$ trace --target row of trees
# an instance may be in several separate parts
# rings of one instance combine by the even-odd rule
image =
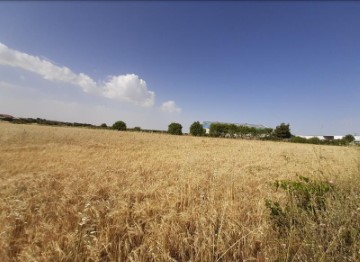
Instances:
[[[205,135],[205,130],[200,123],[200,122],[196,121],[198,122],[194,122],[190,128],[190,133],[195,136],[200,136]],[[178,123],[172,122],[168,127],[167,133],[174,135],[183,135],[182,129],[182,125]],[[126,123],[122,121],[116,121],[112,126],[113,129],[121,131],[126,131],[127,129]],[[133,131],[141,131],[141,127],[136,127],[131,130]],[[107,128],[106,124],[102,124],[101,126]]]
[[[206,135],[206,131],[200,123],[199,121],[195,121],[190,127],[190,134],[194,136],[204,136]],[[171,123],[168,127],[168,132],[169,134],[178,135],[182,135],[182,125],[178,123]]]
[[[341,139],[325,140],[320,140],[319,138],[315,137],[307,139],[302,137],[294,136],[291,133],[289,124],[282,123],[274,129],[270,128],[257,128],[232,124],[216,123],[212,123],[210,127],[209,134],[206,134],[206,131],[200,122],[196,120],[190,127],[190,134],[194,136],[201,136],[224,137],[257,138],[271,140],[285,140],[296,143],[324,144],[329,145],[346,145],[351,143],[356,139],[350,134]],[[35,123],[45,125],[68,126],[96,128],[109,128],[121,131],[140,131],[156,133],[167,133],[175,135],[182,135],[182,125],[178,123],[171,123],[168,127],[168,131],[154,130],[144,130],[139,127],[136,127],[128,129],[126,123],[123,121],[116,121],[110,128],[104,123],[99,126],[85,123],[75,123],[56,121],[38,118],[12,118],[10,119],[1,119],[3,120],[21,124],[30,124]]]
[[[212,122],[209,132],[210,136],[217,137],[266,137],[270,136],[274,129],[270,128],[258,128],[246,126],[241,126],[233,124],[213,123]]]
[[[209,132],[209,136],[216,137],[260,137],[264,138],[269,137],[274,137],[280,139],[287,139],[292,136],[289,124],[282,123],[274,130],[271,128],[258,128],[238,125],[232,124],[216,123],[212,123]],[[198,120],[190,126],[190,134],[194,136],[206,136],[206,131]],[[171,123],[168,127],[168,133],[175,135],[182,135],[182,128],[181,124],[177,123]]]
[[[230,137],[234,138],[238,137],[243,138],[258,138],[270,140],[286,140],[290,142],[297,143],[319,144],[328,145],[348,145],[356,139],[351,135],[350,134],[341,139],[327,140],[321,140],[317,137],[309,138],[309,139],[292,135],[291,133],[289,124],[282,123],[274,129],[270,128],[257,128],[232,124],[216,123],[212,123],[209,132],[209,136],[216,137]],[[206,131],[200,122],[196,120],[190,127],[190,134],[193,136],[207,136]],[[182,135],[182,125],[179,123],[171,123],[168,127],[167,133],[174,135]],[[122,121],[118,121],[113,124],[112,128],[114,129],[123,131],[127,130],[126,123]],[[141,127],[135,127],[129,131],[141,131]],[[107,127],[106,124],[102,124],[101,127]],[[154,132],[155,131],[151,130],[149,131]],[[143,130],[148,131],[150,130]]]
[[[348,145],[356,139],[351,135],[350,134],[341,139],[325,140],[321,140],[317,137],[307,138],[300,137],[292,135],[291,133],[289,124],[282,123],[274,129],[270,128],[257,128],[232,124],[216,123],[212,123],[209,132],[209,136],[216,137],[230,137],[234,138],[238,137],[243,138],[258,138],[270,140],[286,140],[290,142],[297,143],[319,144],[328,145]],[[207,136],[206,131],[200,122],[196,120],[190,127],[190,134],[193,136]],[[167,133],[175,135],[182,135],[182,125],[178,123],[171,123],[168,127]],[[113,129],[125,131],[127,130],[126,123],[122,121],[117,121],[112,126]],[[141,127],[136,127],[128,131],[141,131]],[[107,128],[106,124],[102,124],[100,127]],[[148,131],[154,132],[153,130],[143,130]]]
[[[233,124],[215,123],[210,124],[209,136],[216,137],[227,137],[254,138],[258,138],[269,140],[285,140],[290,142],[299,143],[317,144],[330,145],[347,145],[355,140],[354,136],[350,135],[350,134],[341,139],[325,140],[320,140],[319,138],[315,137],[307,139],[305,138],[292,135],[290,129],[290,125],[288,124],[282,123],[274,129],[270,128],[259,128],[237,125]],[[207,136],[206,131],[198,120],[190,126],[190,134],[194,136]],[[168,128],[168,133],[175,135],[182,135],[182,128],[181,124],[177,123],[171,123]]]
[[[349,134],[340,139],[324,140],[320,140],[318,137],[306,138],[296,136],[292,136],[289,141],[295,143],[317,144],[322,145],[347,145],[351,143],[355,140],[355,137],[353,135]]]
[[[259,128],[237,125],[233,124],[217,123],[212,123],[210,127],[209,136],[216,137],[263,137],[261,138],[270,137],[274,137],[280,139],[287,139],[292,136],[290,130],[289,124],[282,123],[274,130],[271,128]],[[206,136],[206,131],[202,125],[199,121],[195,121],[190,127],[190,134],[194,136]],[[182,135],[182,124],[173,122],[168,127],[167,133],[175,135]],[[127,130],[126,123],[122,121],[116,121],[112,126],[112,128],[121,131]],[[138,126],[132,130],[138,131],[142,130]],[[102,124],[101,126],[106,127],[106,124]]]
[[[97,128],[101,128],[106,129],[110,128],[121,131],[137,131],[154,132],[165,133],[165,131],[155,130],[143,130],[139,127],[128,129],[126,123],[123,121],[117,121],[109,128],[105,122],[99,126],[94,125],[85,123],[75,123],[49,120],[45,119],[37,118],[12,118],[10,119],[2,119],[4,120],[20,124],[31,124],[33,123],[45,125],[66,126],[84,127]],[[229,136],[232,137],[261,137],[268,136],[274,131],[270,128],[258,129],[252,127],[240,126],[229,124],[213,123],[210,128],[210,136],[219,137]],[[190,134],[194,136],[203,136],[207,135],[205,130],[200,122],[196,120],[190,127]],[[178,123],[171,123],[168,127],[167,133],[175,135],[182,135],[182,125]],[[281,126],[278,130],[278,127],[275,131],[278,137],[286,138],[288,137],[289,129],[287,132],[286,127],[288,130],[289,125],[285,126]]]
[[[79,127],[98,128],[98,126],[90,124],[85,123],[69,122],[58,121],[50,120],[39,118],[9,118],[5,119],[2,119],[16,124],[38,124],[42,125],[59,126]]]
[[[140,131],[144,132],[159,133],[167,133],[164,131],[160,130],[156,130],[142,129],[141,127],[137,126],[133,128],[127,128],[127,126],[125,122],[123,121],[118,121],[114,123],[110,128],[120,131],[135,131],[139,132]],[[109,128],[105,123],[100,126],[104,128]]]

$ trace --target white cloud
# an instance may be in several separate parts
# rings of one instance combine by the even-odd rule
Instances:
[[[99,92],[98,88],[96,84],[91,78],[84,74],[80,74],[78,75],[72,72],[69,68],[65,67],[61,67],[57,66],[50,62],[42,59],[38,57],[19,52],[11,49],[1,43],[0,44],[0,64],[6,65],[23,69],[37,74],[43,77],[44,79],[52,81],[59,81],[68,83],[76,85],[82,88],[84,92],[95,93]]]
[[[132,102],[138,105],[147,106],[153,106],[155,98],[155,93],[147,89],[146,82],[138,77],[137,75],[133,74],[128,74],[126,75],[114,76],[109,79],[105,84],[103,92],[103,95],[108,98],[113,99],[128,100],[126,101]]]
[[[163,103],[160,109],[164,112],[175,113],[179,113],[181,112],[181,108],[178,107],[174,101],[168,101]]]
[[[96,83],[92,78],[87,75],[82,73],[76,74],[66,67],[60,67],[49,61],[39,57],[26,54],[9,48],[0,42],[0,64],[20,68],[37,74],[50,81],[58,81],[74,85],[80,87],[84,92],[98,95],[106,97],[106,98],[129,102],[136,105],[147,107],[153,106],[155,101],[155,93],[147,88],[146,82],[134,74],[129,74],[110,77],[108,81],[101,84]]]

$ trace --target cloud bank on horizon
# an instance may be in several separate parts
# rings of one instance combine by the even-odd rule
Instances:
[[[114,76],[109,76],[106,82],[100,83],[95,82],[91,77],[83,73],[77,74],[67,67],[60,67],[51,62],[36,56],[31,55],[8,48],[8,47],[0,42],[0,64],[23,69],[39,75],[45,79],[51,81],[58,81],[74,85],[81,88],[83,92],[100,96],[119,101],[125,101],[137,106],[146,107],[152,107],[155,103],[155,92],[149,90],[145,81],[135,74],[130,74]],[[171,113],[180,113],[181,109],[176,105],[174,101],[167,101],[160,107],[161,111]]]

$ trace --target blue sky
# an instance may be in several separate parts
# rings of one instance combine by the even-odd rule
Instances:
[[[186,133],[192,121],[217,121],[260,124],[274,127],[282,122],[289,123],[293,133],[301,135],[325,135],[360,134],[360,3],[335,1],[321,2],[289,2],[285,1],[269,2],[171,1],[99,2],[0,2],[0,112],[27,117],[41,117],[55,120],[111,124],[117,120],[125,120],[129,127],[138,126],[145,128],[166,129],[171,121],[181,122]]]

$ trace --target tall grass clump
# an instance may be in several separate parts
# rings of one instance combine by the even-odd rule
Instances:
[[[300,175],[296,180],[278,180],[274,182],[273,187],[275,191],[280,191],[284,194],[277,200],[265,199],[265,205],[269,211],[270,219],[272,227],[276,235],[276,247],[277,251],[276,260],[285,261],[359,261],[360,257],[360,216],[359,183],[352,184],[354,181],[336,184],[332,181],[328,181],[314,180]]]

